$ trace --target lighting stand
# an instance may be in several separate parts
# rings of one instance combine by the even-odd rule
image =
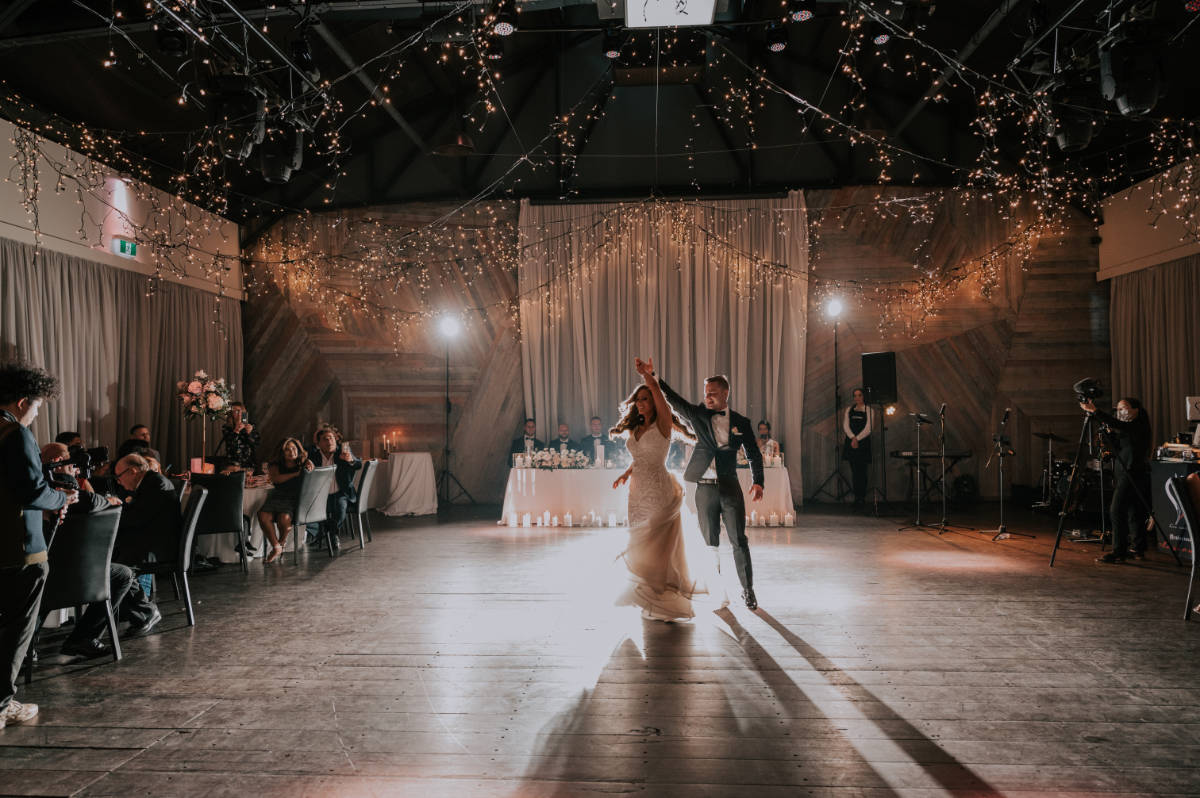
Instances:
[[[921,425],[925,423],[931,423],[919,412],[908,414],[914,421],[916,432],[915,463],[913,470],[913,478],[916,497],[916,512],[915,519],[912,523],[899,527],[897,531],[904,531],[912,529],[933,529],[938,527],[921,522],[921,513],[922,495],[923,489],[921,471]]]
[[[841,459],[840,400],[840,385],[838,363],[838,330],[839,322],[835,318],[834,327],[834,354],[833,358],[835,405],[835,410],[833,418],[834,428],[834,448],[835,464],[833,470],[810,496],[808,501],[818,501],[821,494],[825,494],[837,502],[842,502],[847,494],[852,492],[852,488],[843,475],[840,469]]]
[[[450,469],[451,450],[450,445],[450,418],[451,412],[449,354],[449,341],[447,340],[444,347],[445,403],[444,409],[445,429],[443,456],[443,466],[438,480],[439,512],[447,511],[455,499],[465,496],[470,504],[476,504],[475,500]],[[457,493],[451,496],[451,482],[457,489]]]
[[[946,469],[946,440],[945,403],[940,412],[939,451],[941,474],[940,478],[942,511],[942,517],[938,527],[940,536],[948,530],[979,531],[974,527],[947,523],[947,498]]]

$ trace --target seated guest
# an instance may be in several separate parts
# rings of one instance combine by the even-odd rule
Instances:
[[[774,457],[780,456],[782,450],[779,443],[771,437],[771,425],[767,420],[762,420],[757,424],[758,436],[758,445],[762,455]]]
[[[356,500],[355,472],[362,469],[363,463],[352,454],[348,443],[343,443],[339,432],[333,427],[327,425],[317,430],[314,436],[315,446],[308,451],[309,460],[317,467],[336,466],[335,479],[331,485],[328,498],[325,527],[335,550],[340,547],[337,530],[346,518],[349,504]],[[322,524],[307,524],[307,541],[310,547],[317,548],[324,545],[320,535]]]
[[[558,424],[558,437],[551,442],[551,448],[557,449],[561,452],[578,450],[578,444],[570,438],[569,431],[569,426],[565,423]]]
[[[39,713],[37,704],[19,702],[15,699],[17,679],[38,622],[43,590],[49,570],[42,511],[60,512],[79,497],[75,491],[53,489],[45,480],[36,441],[29,429],[44,401],[58,396],[58,380],[43,370],[20,363],[0,364],[0,727],[29,721]]]
[[[248,421],[248,415],[245,405],[241,402],[233,402],[230,406],[228,421],[223,427],[222,445],[231,465],[224,469],[226,473],[237,470],[253,471],[256,466],[256,451],[260,441],[260,434]]]
[[[588,455],[592,464],[603,463],[609,460],[615,460],[620,449],[619,443],[611,439],[604,432],[602,421],[599,416],[593,416],[590,420],[590,434],[582,439],[578,444],[579,450]]]
[[[73,450],[78,448],[82,448],[82,439],[81,434],[77,431],[61,431],[55,438],[56,443],[65,444],[69,449]]]
[[[136,454],[130,454],[118,460],[114,466],[114,475],[121,490],[126,494],[112,560],[128,565],[136,571],[138,566],[149,561],[170,561],[180,557],[179,542],[182,520],[178,495],[169,480],[161,474],[151,471],[146,458]],[[156,609],[148,618],[138,618],[127,633],[130,637],[146,635],[162,618]],[[143,590],[149,595],[150,589],[148,574],[141,577]]]
[[[150,430],[145,424],[137,424],[130,428],[130,437],[119,446],[116,453],[116,459],[119,460],[129,454],[138,454],[144,456],[148,455],[161,462],[162,458],[158,451],[151,446]]]
[[[544,444],[535,437],[536,429],[535,419],[527,418],[524,424],[524,433],[523,437],[516,438],[512,443],[510,450],[510,454],[527,454],[544,448]]]
[[[302,443],[294,437],[288,437],[281,443],[273,462],[268,466],[268,474],[274,486],[258,513],[259,522],[272,549],[264,562],[270,563],[280,558],[291,532],[292,520],[299,498],[300,482],[298,478],[302,471],[311,471],[313,466]]]
[[[145,456],[144,458],[147,462],[150,472],[161,474],[162,472],[162,465],[155,457]]]
[[[129,634],[145,634],[147,622],[159,611],[149,599],[130,567],[113,561],[109,569],[110,599],[111,605],[118,618],[129,620],[131,624]],[[54,486],[64,489],[78,490],[79,500],[68,509],[68,515],[91,513],[122,504],[119,498],[96,494],[87,480],[79,478],[77,467],[67,462],[70,456],[66,444],[55,443],[42,447],[41,456],[43,464],[64,463],[52,471]],[[94,657],[109,653],[109,647],[100,640],[107,626],[107,609],[104,602],[96,602],[89,605],[62,646],[61,653],[70,656]]]

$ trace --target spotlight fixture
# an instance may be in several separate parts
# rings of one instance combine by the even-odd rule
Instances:
[[[844,302],[840,297],[834,296],[827,302],[826,309],[827,315],[831,318],[836,319],[840,317],[844,309]]]
[[[1147,24],[1130,22],[1113,29],[1099,44],[1100,80],[1101,95],[1107,100],[1113,101],[1122,115],[1128,117],[1142,116],[1150,112],[1165,92],[1165,78],[1160,58],[1162,47],[1156,43],[1153,32]]]
[[[877,23],[872,30],[872,42],[877,46],[884,46],[889,42],[891,37],[889,31],[881,25]]]
[[[475,147],[472,140],[465,133],[460,131],[450,139],[436,145],[431,150],[433,154],[446,157],[465,157],[475,153]]]
[[[293,62],[302,70],[309,79],[315,83],[320,79],[320,71],[316,64],[309,41],[306,36],[302,35],[291,42],[291,53]]]
[[[1200,0],[1185,0],[1184,5],[1184,9],[1189,12],[1195,12],[1200,11]]]
[[[279,185],[288,183],[293,173],[301,168],[303,157],[303,131],[286,123],[282,123],[269,129],[259,149],[260,169],[265,180],[269,183]]]
[[[249,156],[255,146],[263,142],[266,128],[267,104],[266,92],[248,75],[215,75],[212,91],[215,99],[211,105],[212,120],[219,130],[219,141],[223,154],[228,158],[243,160]]]
[[[1045,94],[1045,103],[1041,106],[1043,117],[1042,127],[1044,135],[1054,138],[1061,152],[1076,152],[1086,148],[1090,143],[1099,124],[1087,108],[1089,92],[1078,74],[1067,72],[1053,78],[1039,93]]]
[[[603,52],[606,58],[613,60],[617,59],[620,55],[623,44],[622,36],[618,27],[614,26],[610,26],[605,29],[603,36]]]
[[[461,324],[458,318],[452,315],[447,314],[440,317],[437,322],[437,328],[440,334],[444,339],[451,340],[457,338],[461,331]]]
[[[794,22],[805,22],[811,20],[814,16],[815,0],[788,0],[787,4],[788,10],[788,18]]]
[[[776,53],[783,52],[787,47],[787,30],[777,22],[772,22],[767,25],[766,34],[766,45],[769,52]]]
[[[511,35],[518,30],[518,23],[517,16],[514,10],[512,0],[498,0],[493,10],[492,32],[496,35],[506,37]]]
[[[191,37],[183,31],[174,26],[156,26],[155,35],[156,46],[164,55],[174,58],[182,58],[187,56],[191,46]]]

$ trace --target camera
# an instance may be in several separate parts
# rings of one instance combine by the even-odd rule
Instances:
[[[79,448],[72,449],[67,459],[43,465],[46,481],[53,483],[56,482],[54,471],[64,466],[75,466],[78,471],[78,480],[88,480],[92,477],[93,464],[98,463],[102,464],[108,460],[108,452],[107,447],[97,447],[96,449],[86,450]]]
[[[1081,403],[1093,401],[1103,395],[1103,388],[1100,380],[1093,378],[1086,378],[1077,382],[1073,385],[1073,389],[1079,402]]]

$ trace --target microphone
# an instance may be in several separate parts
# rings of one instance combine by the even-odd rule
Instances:
[[[1001,424],[1002,427],[1005,426],[1009,418],[1011,412],[1011,408],[1005,408],[1004,415]]]
[[[939,415],[944,418],[947,407],[947,403],[943,402],[940,409]]]

